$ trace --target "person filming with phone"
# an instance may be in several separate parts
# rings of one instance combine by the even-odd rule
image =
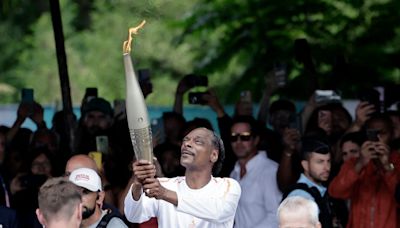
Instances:
[[[348,228],[355,227],[393,228],[398,226],[397,221],[397,204],[394,197],[396,185],[400,176],[399,168],[400,162],[400,154],[396,152],[392,152],[389,146],[393,133],[393,126],[390,118],[386,114],[376,113],[365,122],[364,127],[368,139],[361,145],[361,153],[359,157],[350,158],[342,166],[338,175],[332,181],[329,186],[329,192],[331,196],[343,199],[350,199],[351,203]]]

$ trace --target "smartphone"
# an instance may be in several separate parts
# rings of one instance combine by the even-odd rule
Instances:
[[[102,170],[102,154],[101,152],[93,151],[91,152],[89,152],[88,155],[90,157],[95,161],[96,165],[99,170]]]
[[[208,94],[207,92],[190,92],[188,95],[189,103],[192,104],[198,104],[202,105],[206,104],[206,102],[203,98],[203,95]]]
[[[379,141],[379,136],[378,138],[379,132],[380,131],[373,129],[368,129],[366,133],[367,139],[368,141],[372,141],[375,142]]]
[[[151,120],[151,124],[152,136],[153,140],[156,140],[157,144],[162,144],[165,140],[165,134],[163,118],[156,118]]]
[[[97,152],[101,152],[103,154],[108,154],[109,143],[108,136],[96,136],[96,150]]]
[[[21,103],[23,103],[28,104],[26,105],[30,107],[29,108],[28,115],[32,115],[34,111],[34,90],[31,88],[23,88],[21,91]]]
[[[362,101],[367,102],[375,107],[375,112],[381,112],[382,108],[381,107],[381,96],[380,92],[375,89],[368,89],[361,91],[359,94],[359,100]]]
[[[85,93],[85,97],[84,95],[86,102],[88,102],[94,98],[97,98],[98,96],[98,89],[93,87],[88,87],[87,89],[86,87]]]
[[[23,88],[21,91],[21,101],[27,103],[33,103],[34,101],[34,90],[30,88]]]
[[[278,88],[284,87],[287,83],[287,67],[285,63],[281,63],[278,62],[274,63],[274,72],[275,82]]]
[[[335,91],[331,90],[316,90],[314,94],[314,98],[316,103],[318,104],[325,103],[340,102],[341,100],[341,96],[336,93]]]
[[[140,86],[140,87],[145,98],[150,94],[153,92],[153,85],[151,81],[151,77],[150,70],[148,69],[139,69],[138,72],[138,79]]]
[[[115,99],[113,103],[114,103],[114,118],[115,116],[118,120],[118,118],[123,117],[126,115],[126,104],[125,99]]]
[[[150,82],[150,70],[146,68],[147,69],[139,69],[138,72],[138,77],[139,83],[148,82]]]
[[[243,91],[241,91],[240,95],[240,99],[243,103],[244,102],[252,103],[252,96],[251,91],[247,90]]]
[[[300,39],[296,39],[294,45],[295,58],[298,62],[303,63],[309,62],[311,58],[311,54],[309,45],[307,39],[303,38],[298,38]]]
[[[208,86],[208,77],[203,75],[190,74],[185,76],[186,77],[188,77],[188,83],[190,87],[204,86]]]
[[[292,113],[289,118],[289,125],[288,127],[292,129],[296,129],[300,132],[302,132],[302,124],[301,115],[299,115]]]

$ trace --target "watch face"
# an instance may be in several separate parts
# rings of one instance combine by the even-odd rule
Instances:
[[[393,163],[389,163],[387,167],[387,171],[393,171],[395,168]]]

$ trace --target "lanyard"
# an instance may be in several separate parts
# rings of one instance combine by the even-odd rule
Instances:
[[[5,199],[7,208],[8,207],[10,207],[10,202],[8,193],[4,180],[0,174],[0,181],[5,194]]]

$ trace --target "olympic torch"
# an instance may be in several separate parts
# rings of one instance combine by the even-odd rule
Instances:
[[[130,54],[131,50],[132,36],[137,34],[139,29],[143,27],[146,21],[143,21],[139,26],[129,29],[128,40],[123,43],[123,55],[125,71],[126,85],[126,109],[130,136],[133,146],[136,158],[139,160],[147,160],[153,163],[153,153],[151,128],[149,120],[148,113],[143,94],[140,87],[138,80],[135,73]]]

